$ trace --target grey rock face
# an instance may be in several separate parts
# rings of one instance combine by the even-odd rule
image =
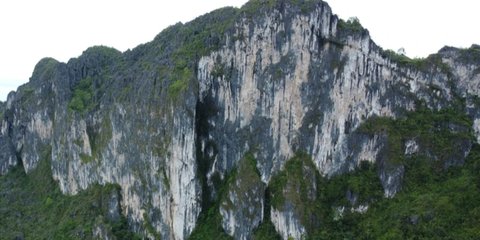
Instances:
[[[221,202],[220,209],[220,213],[223,219],[222,222],[222,226],[225,231],[236,239],[250,239],[254,229],[261,223],[263,219],[265,191],[265,185],[261,180],[256,168],[253,156],[249,156],[239,162],[238,170],[228,188],[229,190]]]
[[[35,168],[43,151],[52,146],[52,173],[64,194],[75,194],[93,184],[115,183],[121,186],[121,206],[133,230],[152,237],[145,227],[147,223],[165,239],[186,239],[196,226],[204,194],[213,199],[218,193],[213,178],[218,176],[224,180],[237,166],[238,174],[221,203],[222,228],[236,239],[247,239],[263,219],[265,186],[297,152],[304,152],[312,157],[315,169],[326,177],[352,170],[363,160],[379,163],[379,175],[387,197],[393,197],[400,189],[404,171],[403,166],[389,166],[385,157],[386,135],[364,136],[355,132],[362,123],[373,116],[400,117],[407,111],[415,110],[417,101],[435,110],[451,106],[453,101],[459,97],[465,98],[469,115],[473,118],[477,139],[480,139],[480,103],[476,99],[480,93],[480,63],[475,56],[453,48],[444,48],[430,60],[438,61],[424,69],[403,65],[394,61],[369,38],[368,31],[350,27],[333,15],[328,5],[321,1],[312,1],[306,10],[292,1],[279,0],[251,15],[246,6],[243,10],[227,9],[206,15],[186,25],[178,24],[167,29],[151,42],[124,53],[104,47],[94,47],[87,50],[80,57],[64,63],[45,58],[36,65],[31,81],[9,95],[7,102],[0,104],[0,174],[5,174],[11,166],[21,164],[27,173]],[[300,238],[306,229],[300,224],[294,204],[288,204],[271,210],[271,219],[281,236]],[[207,47],[187,61],[180,57],[187,52],[183,47],[198,35],[206,35],[200,43]],[[247,175],[241,161],[249,151],[255,154],[259,175]],[[459,150],[453,154],[446,165],[460,165],[471,147],[468,143],[458,142]],[[210,24],[226,21],[227,16],[234,16],[231,26],[219,35],[209,28]],[[409,144],[407,155],[415,152]],[[473,45],[470,51],[476,51],[480,48]],[[98,234],[105,232],[99,225]]]
[[[480,93],[480,72],[479,68],[480,56],[480,46],[474,44],[468,49],[461,49],[461,50],[451,47],[445,47],[440,50],[439,54],[442,58],[442,62],[448,66],[448,68],[452,73],[455,80],[455,88],[460,96],[466,99],[467,110],[469,114],[474,120],[474,126],[473,126],[477,139],[477,143],[480,143],[480,102],[477,100]]]
[[[313,206],[317,198],[318,183],[319,177],[317,170],[309,158],[304,155],[297,155],[285,165],[284,175],[272,180],[274,185],[271,211],[270,216],[271,220],[277,231],[284,239],[288,239],[292,237],[295,239],[301,239],[305,238],[308,230],[320,227],[320,219],[311,212],[309,207]],[[284,182],[283,187],[279,182]]]
[[[49,145],[52,137],[53,101],[53,95],[51,86],[53,78],[56,73],[56,66],[58,62],[52,59],[47,58],[41,60],[36,66],[29,83],[19,87],[16,93],[13,92],[9,94],[3,114],[3,119],[0,123],[1,127],[0,142],[2,142],[2,157],[0,167],[0,173],[5,173],[10,166],[14,166],[21,163],[27,173],[36,167],[42,153],[43,149]]]
[[[244,18],[237,22],[232,38],[237,40],[228,42],[224,48],[200,59],[198,77],[200,84],[200,101],[206,101],[217,111],[207,120],[211,127],[208,139],[200,140],[216,146],[210,172],[224,175],[241,159],[244,153],[255,147],[259,149],[258,159],[262,180],[266,183],[296,151],[303,151],[311,155],[318,170],[324,175],[330,176],[354,169],[361,159],[374,162],[382,160],[382,138],[360,140],[355,131],[365,119],[375,116],[397,117],[404,111],[415,110],[415,101],[424,101],[428,107],[435,109],[446,107],[455,94],[449,85],[449,75],[434,67],[428,72],[401,66],[384,56],[382,50],[374,44],[365,30],[351,32],[340,27],[338,19],[326,4],[319,3],[311,13],[298,15],[294,7],[276,8],[252,19]],[[404,171],[403,166],[382,166],[380,176],[387,197],[392,197],[400,189]],[[281,232],[285,229],[292,229],[301,234],[293,221],[277,219],[285,224],[276,224],[277,231]],[[273,222],[282,214],[275,214],[271,216]],[[285,219],[292,214],[284,213]]]
[[[267,182],[296,151],[304,151],[312,155],[318,169],[327,176],[355,167],[355,162],[345,161],[352,153],[348,144],[352,132],[366,119],[372,116],[395,116],[399,109],[413,110],[415,99],[404,96],[416,91],[422,91],[420,87],[413,89],[405,87],[411,84],[419,84],[430,81],[416,72],[403,72],[388,60],[382,57],[379,50],[365,33],[344,37],[337,26],[338,20],[331,12],[327,4],[320,4],[308,15],[297,14],[286,8],[281,11],[276,9],[250,21],[246,19],[237,23],[233,37],[240,40],[228,43],[223,49],[200,59],[198,77],[200,84],[200,101],[207,99],[216,111],[214,115],[209,117],[209,123],[214,129],[209,132],[210,138],[201,141],[214,141],[217,149],[211,171],[223,174],[234,166],[247,150],[258,145],[261,149],[258,159],[263,182]],[[223,69],[222,75],[218,75],[218,68]],[[397,91],[396,88],[404,88],[405,92]],[[364,152],[363,155],[376,155]]]
[[[0,157],[3,161],[0,161],[0,174],[6,174],[9,168],[16,165],[17,163],[17,158],[15,155],[15,151],[12,141],[11,143],[11,139],[8,135],[7,123],[2,121],[1,125],[2,129],[1,128],[2,133],[0,136]]]
[[[274,223],[275,228],[284,239],[301,239],[305,236],[306,232],[305,227],[299,222],[299,217],[295,215],[295,210],[294,212],[295,207],[291,205],[287,205],[283,211],[278,211],[272,208],[271,218]]]
[[[384,189],[384,193],[385,197],[391,198],[393,197],[400,191],[404,174],[405,171],[404,166],[400,165],[393,166],[389,166],[386,164],[381,164],[382,170],[380,174],[380,178],[382,185]]]
[[[196,173],[194,121],[196,100],[192,90],[186,90],[181,102],[175,103],[169,102],[158,108],[161,99],[166,93],[153,94],[160,89],[149,87],[154,77],[148,78],[139,74],[138,81],[129,82],[127,87],[120,79],[141,71],[132,63],[132,69],[126,69],[122,66],[129,60],[115,50],[102,47],[95,47],[85,51],[80,58],[71,60],[66,65],[50,59],[42,60],[37,66],[30,82],[9,96],[2,126],[2,133],[0,137],[2,151],[1,169],[3,173],[10,166],[22,163],[27,172],[35,167],[41,153],[48,146],[52,146],[52,173],[64,194],[75,194],[93,184],[115,183],[121,185],[122,207],[134,231],[143,231],[144,221],[148,220],[152,227],[166,238],[175,239],[184,239],[193,229],[200,210],[200,188]],[[80,106],[73,106],[74,98],[81,98]],[[78,86],[83,84],[91,84],[83,89]],[[112,212],[111,217],[116,218],[118,213]],[[90,94],[88,98],[82,98],[82,94]],[[144,92],[150,92],[150,95],[144,96]],[[140,84],[143,80],[146,85]]]
[[[119,192],[115,191],[112,191],[112,192],[108,199],[108,208],[107,206],[108,211],[107,218],[112,222],[117,222],[121,220],[121,214],[120,199]]]
[[[404,154],[408,156],[414,154],[418,152],[419,148],[417,141],[414,139],[409,139],[411,140],[407,140],[405,144],[405,152]]]
[[[5,113],[6,104],[5,102],[0,101],[0,117],[1,115],[3,119],[4,111]]]
[[[107,226],[100,221],[102,220],[99,220],[99,223],[95,224],[93,228],[93,239],[96,239],[101,240],[99,239],[106,240],[115,240],[116,238],[112,233],[111,229]]]

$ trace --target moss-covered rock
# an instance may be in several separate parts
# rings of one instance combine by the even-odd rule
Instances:
[[[228,183],[228,190],[222,198],[220,202],[220,213],[222,217],[222,225],[226,232],[228,233],[236,239],[250,239],[254,229],[258,227],[263,220],[265,188],[265,184],[261,180],[260,175],[256,166],[256,160],[252,154],[247,154],[239,164],[235,173]]]
[[[126,219],[121,212],[120,205],[121,198],[118,185],[95,185],[75,196],[64,196],[53,179],[49,164],[50,150],[46,149],[43,155],[44,159],[39,164],[37,168],[30,173],[26,175],[21,167],[16,167],[8,174],[0,177],[0,191],[3,195],[0,199],[0,212],[2,216],[0,220],[0,231],[4,239],[14,239],[21,235],[26,239],[48,238],[63,239],[96,239],[101,238],[134,239],[135,235],[129,229]]]

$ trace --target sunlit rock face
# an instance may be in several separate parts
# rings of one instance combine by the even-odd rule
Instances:
[[[412,68],[400,66],[386,57],[370,38],[367,31],[350,31],[339,27],[339,20],[325,3],[317,3],[313,11],[306,14],[288,5],[265,12],[252,18],[242,18],[235,24],[235,32],[230,36],[224,48],[200,59],[198,69],[198,78],[200,86],[199,101],[207,104],[215,113],[208,116],[209,132],[201,141],[207,146],[214,141],[215,151],[211,151],[212,162],[209,176],[216,172],[223,176],[250,150],[255,149],[262,180],[267,183],[273,174],[279,171],[287,160],[298,150],[310,154],[319,172],[329,176],[351,170],[362,160],[383,162],[381,154],[386,141],[385,136],[365,137],[360,136],[354,132],[366,119],[376,116],[398,117],[401,112],[415,110],[415,100],[420,99],[433,109],[441,109],[452,99],[452,90],[449,86],[447,74],[437,69],[431,69],[427,74]],[[393,197],[400,189],[404,171],[403,166],[392,166],[382,162],[380,176],[386,197]],[[289,213],[274,211],[271,218],[279,232],[285,232],[282,236],[301,236],[304,231]],[[412,154],[416,147],[410,143],[406,154]]]
[[[296,151],[305,151],[311,155],[319,171],[326,176],[352,169],[358,161],[357,154],[368,160],[375,161],[378,149],[374,139],[370,139],[361,146],[352,146],[349,140],[358,126],[371,116],[395,116],[399,109],[413,110],[414,102],[406,95],[421,91],[424,83],[431,82],[419,73],[401,69],[380,55],[380,51],[370,39],[366,31],[350,35],[340,32],[337,19],[326,4],[320,2],[310,14],[302,14],[287,7],[266,12],[252,19],[242,19],[236,23],[235,32],[224,48],[200,59],[198,74],[200,89],[199,101],[206,103],[216,112],[208,117],[211,130],[206,138],[200,141],[215,141],[216,149],[211,171],[223,174],[234,166],[245,152],[256,147],[262,179],[266,183]],[[362,149],[356,152],[352,149]]]
[[[397,118],[406,112],[415,110],[419,101],[427,108],[436,110],[451,106],[456,97],[464,98],[468,113],[473,118],[476,137],[480,140],[479,61],[459,49],[445,48],[434,56],[435,63],[421,68],[397,63],[372,41],[367,31],[351,23],[340,21],[325,2],[314,1],[302,7],[293,1],[278,0],[252,14],[247,11],[256,1],[251,2],[241,9],[226,9],[206,15],[186,25],[178,24],[164,31],[151,42],[124,53],[105,47],[94,47],[64,64],[48,58],[38,62],[30,82],[10,94],[7,102],[0,105],[0,174],[6,174],[10,167],[21,164],[28,174],[51,149],[51,167],[53,175],[64,194],[75,194],[94,184],[114,183],[121,187],[121,209],[133,230],[151,238],[158,234],[164,239],[186,239],[194,229],[206,198],[215,199],[219,191],[213,179],[223,180],[235,169],[242,176],[241,160],[250,152],[255,160],[255,168],[246,168],[259,173],[248,178],[237,177],[221,200],[219,207],[223,230],[236,239],[250,239],[254,230],[265,218],[265,190],[272,177],[284,168],[285,162],[300,151],[313,158],[314,168],[322,175],[328,177],[354,170],[362,160],[377,163],[385,197],[393,197],[401,188],[404,166],[389,164],[383,151],[388,144],[386,134],[370,136],[355,131],[368,119],[380,116]],[[220,35],[209,34],[204,42],[216,46],[183,63],[176,56],[192,36],[201,35],[203,27],[231,14],[232,24]],[[268,215],[282,237],[300,239],[306,231],[295,213],[295,205],[289,205],[281,209],[272,208]],[[405,156],[422,152],[422,146],[411,139],[404,143]],[[450,160],[452,165],[461,163],[469,150],[468,145],[457,154],[458,158]],[[99,225],[95,230],[99,237],[104,233]],[[472,46],[471,51],[477,51],[479,46]]]

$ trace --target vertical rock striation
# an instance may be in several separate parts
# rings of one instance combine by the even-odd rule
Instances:
[[[386,140],[382,135],[371,138],[358,136],[355,131],[365,120],[374,116],[397,117],[405,111],[415,110],[416,102],[423,101],[429,108],[438,109],[446,107],[456,93],[450,86],[451,76],[441,68],[444,64],[441,60],[438,66],[430,63],[428,71],[419,70],[414,67],[404,66],[392,60],[370,38],[367,31],[354,23],[339,20],[325,3],[316,1],[311,7],[312,11],[303,12],[300,7],[289,1],[277,1],[273,7],[254,16],[246,14],[236,22],[233,33],[229,36],[225,47],[199,60],[198,80],[200,84],[199,101],[207,102],[216,113],[209,116],[208,122],[212,128],[207,138],[200,141],[213,143],[215,150],[209,176],[219,173],[222,177],[234,167],[247,151],[256,150],[262,181],[266,182],[281,169],[294,152],[302,151],[311,155],[318,170],[324,175],[329,176],[354,169],[361,160],[382,162],[379,176],[385,189],[385,196],[392,197],[400,190],[404,167],[388,164],[381,153]],[[303,233],[291,214],[273,209],[272,221],[276,222],[277,231],[291,233],[297,237]],[[472,78],[468,76],[462,81],[470,82]]]
[[[264,200],[265,185],[261,180],[256,167],[256,162],[251,154],[247,154],[245,158],[241,160],[236,171],[231,178],[228,187],[228,191],[221,201],[220,206],[220,215],[223,217],[222,226],[225,231],[236,239],[243,239],[241,240],[251,239],[253,230],[259,226],[263,219],[264,207]]]

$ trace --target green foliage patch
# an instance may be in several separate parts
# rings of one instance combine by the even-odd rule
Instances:
[[[94,95],[93,88],[93,81],[91,77],[83,78],[74,89],[73,96],[68,105],[69,110],[83,114],[91,110],[95,107],[95,103],[93,99]]]
[[[367,120],[357,131],[361,134],[384,134],[388,137],[387,160],[394,164],[401,164],[406,168],[402,190],[392,199],[383,198],[383,189],[378,176],[379,172],[377,165],[362,161],[355,171],[329,178],[319,177],[314,184],[305,172],[313,164],[307,155],[298,154],[287,162],[284,170],[273,177],[269,185],[271,190],[272,206],[281,210],[287,201],[291,203],[297,216],[308,233],[307,239],[472,239],[479,235],[480,191],[480,146],[474,145],[463,167],[456,165],[445,168],[445,161],[459,148],[455,143],[473,140],[472,121],[460,110],[448,109],[437,111],[421,109],[415,112],[406,113],[404,117],[396,119],[378,117]],[[405,140],[415,138],[423,149],[428,149],[428,154],[415,154],[408,157],[404,156],[403,148]],[[362,205],[368,205],[367,213],[360,213],[352,210]],[[312,197],[311,191],[313,184],[317,185],[316,196]]]
[[[0,101],[0,119],[2,119],[3,121],[5,110],[6,112],[6,102],[4,102]]]
[[[229,240],[234,239],[227,234],[226,234],[222,227],[221,222],[222,221],[217,204],[211,207],[206,211],[203,212],[200,216],[197,225],[192,233],[189,238],[191,240],[202,240],[206,239],[225,240]]]
[[[225,34],[233,25],[238,13],[237,9],[231,8],[223,8],[200,17],[184,25],[178,24],[167,29],[163,35],[166,36],[172,34],[172,38],[176,39],[178,43],[173,46],[170,58],[172,62],[170,66],[162,68],[160,76],[169,78],[171,81],[167,90],[170,99],[175,100],[188,88],[194,78],[195,64],[201,57],[206,55],[214,50],[218,50],[221,46],[225,44]],[[162,43],[160,49],[168,44]],[[162,40],[160,35],[157,39],[158,41]]]
[[[249,0],[243,7],[242,5],[241,11],[245,16],[249,17],[253,17],[258,15],[259,13],[270,10],[276,7],[279,7],[284,4],[289,4],[285,6],[290,8],[295,7],[299,9],[301,14],[306,14],[314,10],[316,4],[321,2],[317,0]]]
[[[188,67],[184,67],[184,68],[174,71],[173,75],[174,79],[173,81],[170,85],[168,89],[168,93],[170,97],[170,98],[174,99],[178,98],[179,95],[186,90],[190,81],[193,77],[193,73],[192,72]]]
[[[388,160],[392,163],[401,163],[405,161],[403,154],[403,147],[406,140],[415,138],[422,148],[431,150],[434,155],[438,158],[438,163],[441,163],[456,150],[458,146],[453,143],[473,140],[474,136],[471,128],[473,121],[460,110],[452,109],[446,109],[439,111],[434,111],[425,108],[421,108],[416,111],[407,113],[405,117],[395,120],[383,117],[373,117],[363,124],[358,130],[360,133],[371,134],[377,134],[386,133],[388,136]]]
[[[464,62],[465,63],[470,63],[477,64],[477,66],[480,62],[480,46],[478,45],[472,45],[470,48],[466,49],[461,49],[460,52],[460,60]]]
[[[479,186],[480,147],[475,145],[464,167],[453,167],[440,173],[431,165],[430,160],[415,157],[406,161],[406,173],[404,185],[404,189],[392,199],[381,199],[370,207],[369,211],[365,214],[352,214],[339,222],[341,236],[355,235],[360,239],[413,239],[417,238],[428,239],[476,239],[480,233],[479,225],[480,221],[480,195]],[[334,236],[333,232],[326,236]]]
[[[342,19],[339,19],[337,24],[339,24],[337,26],[339,30],[346,32],[350,34],[354,34],[361,33],[365,31],[366,31],[362,26],[357,18],[354,17],[346,21]]]
[[[235,192],[238,196],[243,197],[242,193],[246,193],[259,184],[262,184],[259,171],[256,166],[256,160],[252,153],[247,153],[245,157],[240,161],[236,170],[231,176],[228,180],[226,188],[223,194],[220,199],[220,203],[223,208],[228,210],[237,208],[228,196],[228,192]],[[261,206],[253,206],[259,208]]]
[[[85,50],[83,54],[94,55],[103,59],[109,59],[114,60],[112,59],[117,59],[121,58],[122,54],[121,52],[114,48],[100,45],[101,46],[94,46],[90,47],[86,50]]]
[[[336,232],[338,228],[336,219],[338,219],[337,207],[344,207],[348,209],[364,204],[369,204],[375,202],[383,196],[383,190],[379,180],[375,166],[367,162],[362,162],[356,171],[333,177],[329,179],[321,176],[316,170],[310,157],[305,154],[299,153],[291,159],[286,162],[285,169],[272,178],[269,184],[271,201],[271,206],[278,210],[283,211],[286,203],[294,207],[295,214],[306,229],[309,237],[316,236],[315,237],[327,236],[330,231]],[[356,202],[352,203],[348,198],[349,192],[357,198]]]
[[[402,54],[398,54],[391,50],[384,50],[380,52],[382,56],[389,59],[403,67],[413,68],[413,69],[425,72],[432,70],[439,69],[443,73],[448,74],[452,73],[450,67],[446,64],[442,62],[442,57],[438,54],[432,54],[425,58],[410,58],[407,56]]]
[[[459,110],[449,109],[437,111],[422,108],[415,112],[405,113],[404,117],[396,119],[377,117],[367,120],[358,130],[358,134],[385,134],[389,142],[386,152],[388,161],[393,164],[401,164],[405,166],[405,175],[402,191],[392,199],[384,198],[377,165],[363,160],[354,171],[328,178],[320,176],[308,154],[298,153],[286,163],[284,169],[271,179],[266,195],[266,208],[272,207],[278,210],[285,210],[286,202],[295,207],[293,211],[307,231],[306,239],[404,239],[419,237],[443,239],[447,238],[470,239],[477,233],[480,193],[478,184],[480,179],[480,146],[474,146],[464,168],[457,166],[445,168],[444,161],[456,151],[456,142],[469,141],[473,140],[472,121]],[[229,239],[221,227],[221,217],[218,211],[218,199],[200,218],[199,224],[192,235],[192,239],[203,239],[208,238]],[[278,239],[279,237],[267,216],[263,223],[254,232],[253,239]],[[403,148],[406,139],[416,139],[423,149],[429,149],[429,153],[434,155],[418,154],[408,157],[404,156]],[[238,176],[237,170],[233,170],[231,175],[224,181],[219,196],[225,194]],[[368,211],[363,214],[352,210],[362,206],[368,206]],[[254,161],[245,161],[253,167],[247,168],[251,171],[256,169]]]
[[[223,231],[221,223],[222,219],[219,210],[220,204],[224,203],[223,207],[227,207],[235,208],[229,200],[227,196],[229,191],[234,190],[238,191],[239,193],[248,191],[250,186],[259,182],[261,182],[260,175],[256,166],[256,160],[252,153],[247,153],[244,158],[240,162],[238,168],[233,169],[230,173],[219,185],[219,191],[216,198],[206,211],[205,209],[200,216],[198,224],[192,233],[189,239],[234,239]],[[275,232],[274,228],[269,219],[266,219],[256,230],[254,234],[254,239],[278,239],[276,235],[271,235]],[[240,178],[241,186],[237,186],[236,183],[237,178]]]
[[[271,179],[269,186],[271,193],[271,205],[277,209],[282,209],[286,199],[295,204],[303,205],[302,202],[310,202],[310,199],[305,199],[308,195],[309,186],[313,183],[305,181],[305,175],[313,175],[313,180],[319,177],[315,167],[310,158],[305,154],[298,154],[286,163],[283,171],[282,171]],[[292,190],[285,193],[284,189],[287,185],[292,185]],[[292,191],[298,188],[300,192]]]
[[[423,64],[426,64],[425,59],[421,58],[416,58],[412,59],[405,55],[396,53],[392,50],[388,49],[389,50],[384,50],[382,53],[383,56],[388,58],[395,62],[396,62],[403,66],[411,66],[417,68],[423,68]]]
[[[269,219],[266,219],[259,225],[257,229],[255,229],[252,238],[254,240],[280,240],[282,239],[280,235],[277,232],[274,226],[269,218],[269,216],[264,216],[268,218]]]
[[[6,175],[0,177],[0,191],[2,195],[0,199],[0,230],[2,239],[15,239],[15,237],[23,237],[27,239],[93,239],[93,231],[96,224],[101,224],[119,239],[139,239],[129,231],[125,217],[121,217],[118,221],[107,220],[108,210],[108,202],[111,195],[119,191],[118,186],[112,185],[95,185],[75,196],[67,196],[62,194],[57,184],[52,178],[50,167],[50,149],[47,149],[35,170],[26,175],[20,166],[13,169]]]
[[[210,204],[207,209],[203,209],[200,215],[196,226],[189,238],[189,240],[201,240],[206,239],[225,240],[229,240],[234,239],[226,233],[223,229],[221,224],[222,218],[219,210],[221,197],[227,193],[228,189],[228,185],[234,181],[236,173],[236,170],[232,170],[232,171],[221,184],[219,188],[219,192],[216,199]]]

